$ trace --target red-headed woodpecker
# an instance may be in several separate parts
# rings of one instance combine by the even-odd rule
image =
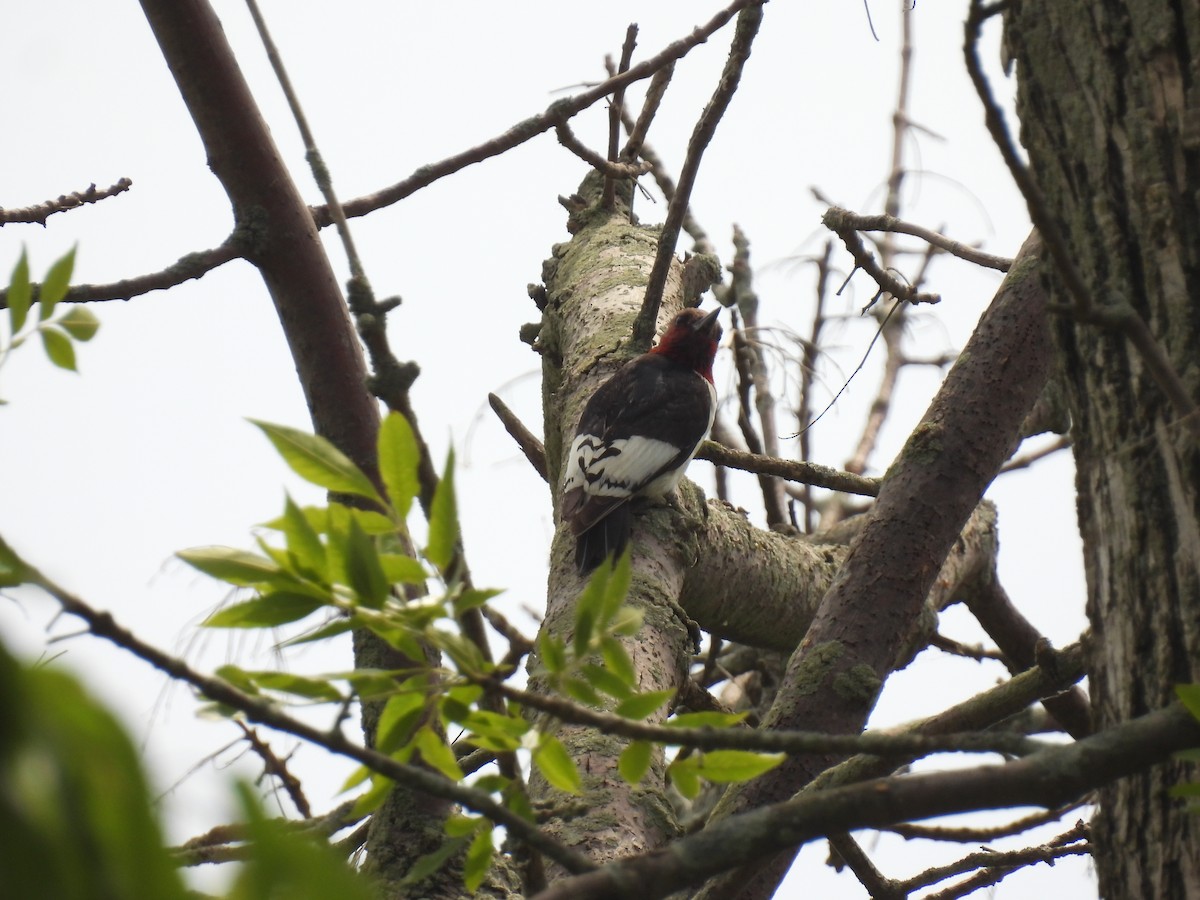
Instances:
[[[630,501],[636,497],[664,497],[674,489],[714,421],[717,400],[711,371],[722,329],[716,322],[719,309],[707,314],[689,308],[676,315],[657,346],[627,363],[596,391],[586,405],[566,459],[561,514],[576,537],[576,561],[580,574],[587,574],[609,556],[620,553],[627,544],[632,524]]]

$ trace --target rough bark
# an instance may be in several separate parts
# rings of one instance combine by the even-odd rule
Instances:
[[[1143,319],[1193,398],[1200,396],[1200,369],[1196,354],[1200,331],[1200,99],[1196,82],[1200,45],[1200,6],[1168,0],[1066,0],[1055,4],[1017,2],[1010,7],[1006,39],[1018,65],[1018,106],[1032,171],[1097,306],[1129,303]],[[1091,627],[1090,684],[1098,729],[1107,729],[1169,702],[1174,683],[1200,681],[1200,499],[1197,492],[1200,452],[1123,334],[1062,315],[1054,330],[1074,422],[1079,524],[1083,536]],[[1174,762],[1139,774],[1102,790],[1094,835],[1101,893],[1108,898],[1200,897],[1200,819],[1166,795],[1185,770]],[[1056,283],[1054,299],[1070,302]]]
[[[599,202],[600,178],[592,174],[573,201],[572,240],[556,246],[544,269],[546,302],[536,348],[542,353],[547,467],[556,508],[559,499],[563,448],[569,444],[586,398],[631,355],[630,336],[654,259],[657,235],[653,230],[629,224],[628,206],[605,210]],[[628,784],[617,773],[618,758],[628,741],[581,726],[559,725],[535,715],[540,727],[555,730],[583,774],[584,795],[570,802],[556,793],[537,775],[529,780],[534,801],[554,802],[560,811],[546,823],[545,831],[601,863],[658,847],[676,835],[678,828],[661,790],[666,766],[660,749],[642,786]],[[688,624],[678,603],[688,559],[688,539],[671,528],[664,512],[636,515],[633,533],[633,581],[626,603],[643,611],[646,622],[636,638],[623,640],[643,691],[678,689],[685,679],[691,650]],[[544,630],[569,641],[573,633],[576,600],[584,585],[573,564],[574,538],[561,526],[553,542]],[[681,265],[672,266],[660,311],[660,327],[683,307]],[[545,689],[538,657],[530,658],[531,689]],[[549,880],[564,873],[548,871]]]

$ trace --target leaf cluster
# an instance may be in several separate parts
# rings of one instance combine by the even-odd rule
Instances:
[[[74,266],[76,250],[74,248],[51,265],[36,294],[30,279],[30,269],[27,254],[23,251],[11,275],[7,293],[9,316],[7,341],[0,335],[0,366],[7,359],[9,352],[19,347],[35,334],[39,336],[46,355],[55,366],[72,371],[77,371],[74,342],[87,342],[96,334],[100,322],[86,306],[74,305],[65,313],[55,316],[55,307],[66,296]],[[35,302],[39,309],[36,321],[30,324],[29,314]]]

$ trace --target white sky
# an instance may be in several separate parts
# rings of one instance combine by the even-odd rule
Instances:
[[[177,549],[204,544],[248,545],[251,525],[279,512],[285,487],[300,499],[319,499],[287,471],[245,416],[309,427],[303,400],[267,294],[250,266],[240,261],[166,293],[93,306],[103,329],[79,354],[81,377],[54,370],[32,345],[1,369],[0,533],[33,563],[149,640],[202,666],[273,664],[268,646],[193,629],[226,594],[171,558]],[[568,239],[557,195],[574,192],[586,166],[546,136],[442,181],[393,207],[352,223],[377,295],[406,299],[390,320],[393,349],[423,367],[413,395],[422,426],[439,459],[452,441],[463,464],[458,478],[467,552],[478,583],[507,588],[508,610],[530,629],[519,609],[541,607],[551,526],[549,494],[486,407],[486,392],[496,391],[537,431],[540,421],[539,362],[516,332],[539,315],[525,293],[554,242]],[[601,79],[604,54],[617,54],[628,22],[641,25],[636,62],[710,18],[718,3],[612,1],[601,4],[262,0],[264,10],[343,200],[395,183],[418,167],[489,139],[579,84]],[[8,4],[0,37],[0,205],[16,208],[127,176],[135,183],[126,195],[51,218],[47,227],[9,225],[0,230],[0,272],[6,276],[25,245],[36,277],[78,241],[76,281],[103,282],[163,269],[187,252],[216,246],[231,230],[230,209],[137,4],[42,0]],[[810,320],[814,269],[801,261],[826,240],[810,187],[861,213],[882,212],[899,46],[899,2],[872,2],[877,43],[858,2],[771,3],[737,95],[705,157],[692,208],[728,262],[734,221],[750,235],[763,323],[804,330]],[[1006,256],[1014,254],[1029,230],[1026,215],[989,140],[961,60],[963,3],[923,0],[910,14],[915,35],[912,117],[944,142],[919,132],[909,143],[904,216]],[[989,494],[1000,506],[1002,578],[1013,599],[1058,646],[1073,641],[1085,622],[1070,460],[1062,453],[1030,472],[1006,476]],[[235,735],[232,728],[195,719],[190,695],[123,653],[83,637],[49,646],[128,722],[163,790]],[[962,345],[1000,278],[944,259],[933,267],[930,285],[945,301],[911,325],[913,355],[930,356]],[[874,723],[889,724],[943,708],[996,681],[1000,669],[937,659],[921,661],[891,681]],[[681,62],[649,141],[675,169],[724,60],[730,28]],[[320,202],[304,166],[302,149],[242,2],[217,0],[217,10],[278,143],[309,202]],[[228,754],[203,767],[163,799],[173,840],[188,838],[229,815]],[[877,354],[812,435],[819,462],[842,466],[875,390]],[[27,657],[46,650],[46,637],[76,632],[43,597],[0,603],[0,638]],[[1008,879],[995,896],[1094,897],[1096,885],[1086,862],[1068,860]],[[882,473],[936,389],[935,372],[908,371],[874,465]],[[824,844],[808,847],[781,896],[862,897],[856,882],[823,867]],[[872,331],[850,320],[826,331],[837,361],[820,369],[826,400],[864,353]],[[875,856],[885,873],[899,878],[956,855],[957,847],[925,850],[885,837]],[[296,756],[315,808],[328,810],[347,767],[311,751]],[[305,672],[346,668],[350,651],[293,657],[286,664]],[[596,149],[605,146],[605,120],[600,107],[572,123],[576,134]],[[942,630],[964,641],[983,639],[964,613],[950,612]],[[873,292],[860,274],[841,303],[853,313]],[[997,30],[982,51],[998,79]],[[753,483],[738,480],[739,502],[756,508]],[[665,206],[639,203],[643,221],[660,221]],[[711,493],[711,469],[697,463],[691,475]],[[329,231],[323,233],[339,274],[346,268]],[[717,383],[733,385],[726,353]]]

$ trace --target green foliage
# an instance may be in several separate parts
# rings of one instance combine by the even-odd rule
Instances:
[[[141,770],[139,754],[116,720],[87,694],[73,677],[47,667],[23,668],[0,645],[0,709],[4,709],[4,727],[0,729],[0,809],[0,872],[4,872],[2,894],[13,897],[52,897],[58,900],[140,900],[150,897],[167,900],[186,896],[153,814],[153,800]]]
[[[26,252],[22,252],[10,278],[7,295],[9,316],[7,340],[0,334],[0,366],[6,360],[9,352],[24,344],[31,335],[37,334],[48,359],[57,367],[72,371],[77,370],[75,342],[88,342],[99,329],[99,321],[87,307],[77,305],[61,316],[53,317],[56,306],[66,295],[73,270],[76,252],[74,248],[50,266],[38,290],[39,315],[36,324],[27,330],[28,315],[34,301],[34,287],[30,280],[30,269]]]
[[[1200,782],[1185,782],[1169,788],[1170,796],[1185,800],[1189,812],[1200,813]],[[1175,690],[1178,697],[1190,714],[1200,722],[1200,684],[1176,684]],[[1200,762],[1200,747],[1174,754],[1177,760],[1195,763]]]
[[[776,767],[786,759],[786,753],[764,753],[736,750],[715,750],[706,752],[678,756],[668,768],[668,774],[677,788],[685,797],[694,798],[699,792],[700,778],[715,783],[727,783],[748,781]]]
[[[373,900],[380,896],[368,878],[350,868],[331,847],[286,828],[284,823],[266,817],[249,785],[238,785],[238,792],[245,818],[249,842],[249,852],[229,895],[229,900],[277,900],[283,896],[293,900]],[[143,897],[156,897],[160,895],[146,893]]]

